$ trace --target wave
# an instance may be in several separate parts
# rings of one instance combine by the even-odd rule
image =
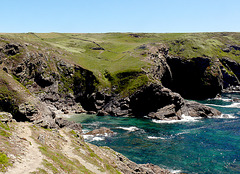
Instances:
[[[219,116],[215,116],[212,118],[238,118],[232,114],[222,114]]]
[[[229,108],[240,108],[240,103],[233,103],[229,105],[223,105],[209,104],[205,104],[205,105],[218,107]]]
[[[94,136],[93,141],[101,141],[105,140],[105,137],[95,137]]]
[[[82,129],[82,133],[85,134],[91,130],[86,129]]]
[[[87,135],[83,135],[84,140],[88,142],[97,141],[101,141],[105,140],[106,136],[101,136]]]
[[[132,127],[117,127],[115,128],[126,130],[130,132],[136,131],[140,129],[134,126],[130,126]]]
[[[149,136],[146,138],[151,139],[167,139],[162,137]]]
[[[102,141],[106,139],[106,137],[110,137],[114,134],[111,134],[105,133],[104,135],[102,134],[90,135],[86,135],[88,134],[83,135],[84,140],[89,142],[96,141]],[[115,134],[117,133],[113,133]]]
[[[152,122],[157,123],[166,123],[171,124],[175,123],[188,122],[195,122],[200,120],[201,118],[202,117],[197,117],[185,116],[183,113],[182,118],[181,120],[159,120],[153,119]]]
[[[191,132],[183,131],[185,132],[181,132],[174,135],[176,136],[184,134],[187,134]]]
[[[168,169],[171,173],[176,174],[182,173],[182,171],[180,170],[176,170]]]
[[[207,99],[208,101],[215,100],[219,100],[227,102],[232,102],[233,100],[232,99],[224,98],[218,97],[220,98],[216,97],[218,98],[213,98]]]

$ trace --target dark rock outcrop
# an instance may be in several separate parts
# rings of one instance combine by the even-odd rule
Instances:
[[[113,99],[108,103],[99,111],[97,115],[101,116],[105,115],[120,116],[127,116],[131,115],[137,117],[141,117],[148,116],[149,118],[163,120],[178,120],[182,119],[183,114],[188,116],[199,117],[205,117],[220,116],[221,112],[217,111],[217,110],[199,103],[195,102],[186,101],[177,93],[173,92],[169,89],[157,84],[149,84],[136,91],[132,96],[124,98],[117,98]]]
[[[224,89],[230,86],[235,86],[240,84],[239,80],[240,78],[240,64],[237,62],[231,59],[224,57],[223,58],[219,60],[221,61],[223,68],[222,66],[222,70],[224,85]]]
[[[180,58],[170,57],[166,46],[162,44],[147,44],[138,49],[147,50],[147,56],[146,60],[152,64],[151,68],[147,69],[140,73],[146,74],[152,82],[138,88],[130,96],[122,97],[114,89],[114,85],[112,90],[102,89],[100,92],[97,88],[98,80],[92,72],[77,65],[74,65],[64,61],[54,54],[44,51],[28,51],[27,45],[15,44],[5,44],[1,49],[1,53],[5,53],[4,62],[4,66],[7,72],[13,74],[29,91],[37,96],[42,103],[37,107],[37,101],[33,105],[24,103],[19,106],[19,113],[31,121],[40,121],[44,127],[61,127],[69,124],[61,120],[54,120],[55,116],[53,111],[61,111],[65,113],[73,112],[78,113],[88,111],[88,113],[97,113],[97,115],[130,116],[142,117],[147,116],[157,119],[181,119],[182,111],[182,107],[188,108],[184,100],[177,92],[187,98],[200,98],[213,97],[222,90],[223,82],[222,73],[228,66],[237,75],[239,70],[232,68],[238,66],[227,59],[221,62],[207,58],[194,58],[190,60],[184,60]],[[119,79],[125,79],[124,84],[128,82],[130,76],[131,78],[139,74],[139,72],[125,72],[117,74]],[[14,50],[16,59],[10,59],[5,55],[9,55],[5,51],[9,49]]]
[[[92,110],[96,111],[95,103],[95,99],[92,98],[92,94],[97,91],[95,86],[99,83],[96,78],[91,71],[85,69],[77,65],[70,64],[60,59],[56,56],[52,56],[49,52],[43,51],[28,51],[27,46],[24,47],[19,44],[7,44],[2,48],[4,53],[1,57],[5,60],[4,63],[6,66],[4,67],[8,73],[13,74],[22,84],[26,86],[30,92],[36,95],[41,101],[46,103],[53,111],[58,110],[66,113],[69,112],[81,113],[86,111],[83,108],[87,110]],[[6,49],[12,49],[16,50],[16,58],[14,59],[8,58],[6,53]]]
[[[178,93],[185,98],[190,99],[199,99],[214,98],[217,94],[221,93],[222,89],[232,86],[240,85],[240,80],[239,82],[240,74],[240,64],[234,60],[224,57],[220,59],[216,58],[205,57],[187,58],[189,59],[169,55],[168,49],[165,45],[158,43],[154,43],[150,44],[139,46],[139,49],[143,49],[147,54],[146,61],[152,64],[151,68],[145,70],[146,74],[154,81],[161,81],[163,85],[173,91]],[[235,45],[230,45],[227,47],[231,50],[238,50],[239,46]]]
[[[238,45],[232,45],[228,44],[227,46],[226,44],[226,47],[222,49],[223,51],[228,53],[233,50],[240,50],[240,46]]]
[[[23,103],[19,105],[19,111],[21,114],[26,116],[26,118],[28,118],[30,120],[34,120],[35,115],[39,114],[39,111],[36,107],[36,106],[31,103],[26,102],[28,103]]]
[[[179,94],[175,93],[168,89],[156,84],[152,84],[150,85],[145,87],[139,90],[134,94],[130,97],[130,103],[129,105],[132,111],[132,114],[136,116],[142,117],[148,115],[152,117],[154,117],[154,113],[161,112],[159,113],[164,113],[169,117],[179,115],[178,112],[184,103],[183,99]],[[169,114],[169,110],[167,110],[166,106],[168,106],[171,105],[171,110],[172,114]]]
[[[167,57],[167,62],[171,69],[172,75],[172,80],[167,80],[162,81],[163,85],[181,94],[184,98],[193,99],[202,99],[211,98],[215,97],[218,93],[220,93],[223,88],[223,79],[221,71],[219,67],[220,64],[218,60],[213,61],[212,59],[208,58],[201,58],[201,57],[184,60],[181,58],[171,57]]]
[[[80,132],[82,131],[82,127],[80,123],[77,123],[73,121],[69,121],[65,119],[61,118],[56,118],[55,121],[57,125],[61,128],[66,127],[70,128],[74,130],[78,130]]]
[[[189,116],[195,117],[199,117],[210,118],[216,116],[220,116],[221,114],[221,112],[215,109],[205,105],[199,103],[194,101],[186,101],[185,104],[181,110],[182,114]]]
[[[18,52],[19,54],[19,48],[21,45],[20,44],[12,43],[8,43],[4,46],[3,51],[3,52],[9,56],[13,56],[17,54]]]

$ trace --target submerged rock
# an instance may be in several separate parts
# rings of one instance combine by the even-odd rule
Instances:
[[[109,135],[113,135],[114,133],[114,132],[110,130],[111,129],[104,127],[100,127],[102,128],[96,129],[85,134],[88,135],[95,135],[93,136],[100,135],[104,135],[108,134]]]

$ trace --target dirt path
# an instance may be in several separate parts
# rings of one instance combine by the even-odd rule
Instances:
[[[19,125],[17,129],[18,137],[26,141],[26,151],[24,156],[21,156],[21,160],[20,161],[16,161],[13,165],[6,173],[7,174],[27,174],[36,171],[37,169],[42,167],[42,164],[43,156],[39,150],[38,147],[39,145],[31,138],[32,132],[30,128],[29,129],[30,124],[28,123],[19,123]]]
[[[76,159],[84,166],[90,171],[96,174],[107,174],[104,172],[102,172],[98,170],[98,167],[90,163],[89,163],[79,156],[74,154],[73,152],[73,148],[71,144],[71,140],[68,135],[67,136],[63,130],[61,130],[59,131],[62,136],[64,136],[64,138],[68,141],[64,144],[63,149],[64,153],[70,158],[74,158]]]

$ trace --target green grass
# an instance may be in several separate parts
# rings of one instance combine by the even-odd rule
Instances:
[[[33,44],[27,47],[30,50],[36,50],[36,45],[40,51],[44,48],[48,48],[51,56],[55,55],[69,62],[77,64],[93,72],[100,83],[99,88],[110,87],[117,84],[124,84],[116,91],[123,94],[129,93],[142,85],[148,81],[143,75],[139,76],[134,80],[121,79],[116,76],[120,73],[129,72],[140,72],[150,66],[146,61],[143,61],[146,56],[147,55],[143,53],[149,50],[144,50],[138,49],[139,46],[154,43],[159,43],[163,44],[169,48],[169,55],[181,57],[185,59],[189,59],[197,57],[209,57],[215,59],[217,58],[228,57],[237,61],[240,62],[240,51],[232,50],[228,53],[221,50],[227,47],[226,44],[235,45],[240,45],[240,33],[233,33],[220,32],[218,33],[134,33],[70,33],[32,33],[10,34],[0,34],[0,36],[17,41],[22,43],[27,42]],[[104,75],[106,71],[113,78],[111,81]],[[98,47],[99,45],[105,50],[93,50],[92,47]],[[63,81],[69,82],[68,80],[61,77]],[[64,84],[63,89],[67,86]]]
[[[80,171],[84,173],[93,173],[88,170],[81,164],[77,160],[71,159],[68,158],[61,153],[59,152],[53,151],[49,148],[45,146],[38,147],[42,153],[43,154],[53,161],[53,163],[60,167],[62,170],[68,173],[73,173],[77,171]],[[56,173],[56,167],[54,167],[54,165],[46,161],[44,161],[44,165],[51,169],[54,172],[52,173]]]
[[[59,173],[58,172],[58,169],[51,163],[45,159],[43,159],[43,165],[50,170],[55,174]]]
[[[9,158],[6,156],[7,155],[1,152],[0,153],[0,171],[3,172],[4,172],[6,167],[9,165],[9,160],[8,162]]]

